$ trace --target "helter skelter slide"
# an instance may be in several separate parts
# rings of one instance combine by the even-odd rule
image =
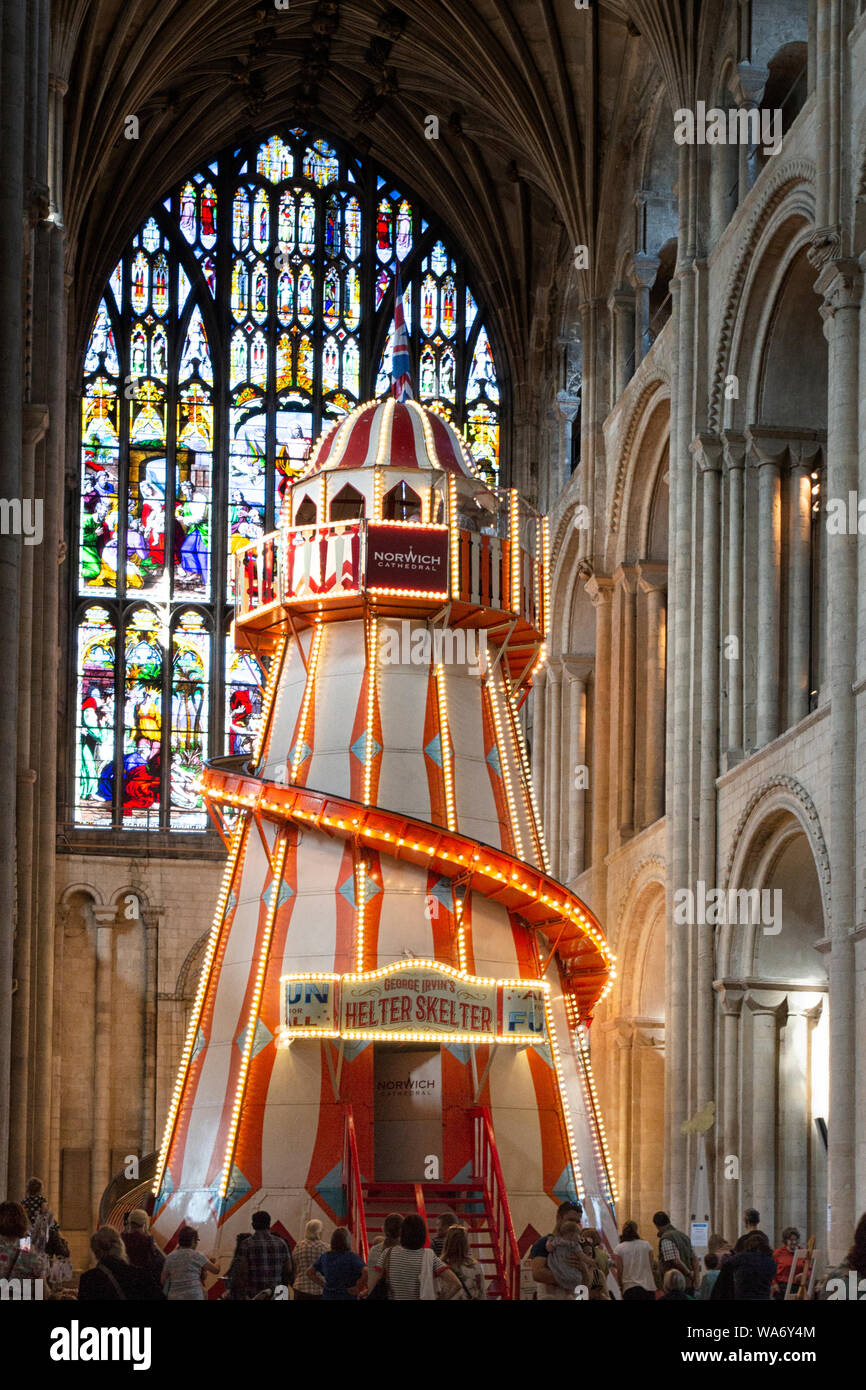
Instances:
[[[430,1220],[447,1207],[468,1225],[496,1296],[519,1297],[520,1258],[537,1235],[551,1229],[556,1203],[578,1196],[590,1222],[615,1239],[615,1187],[590,1067],[587,1030],[593,1007],[610,987],[614,960],[587,906],[551,877],[519,713],[543,658],[549,599],[547,524],[516,493],[488,485],[451,423],[428,407],[392,399],[362,405],[322,436],[304,473],[284,494],[280,529],[237,554],[235,642],[269,659],[269,673],[254,756],[211,762],[204,776],[204,798],[228,849],[228,859],[155,1179],[154,1229],[171,1246],[184,1222],[200,1228],[202,1248],[227,1258],[256,1208],[267,1208],[276,1230],[297,1241],[311,1215],[349,1227],[362,1254],[388,1210],[418,1210]]]

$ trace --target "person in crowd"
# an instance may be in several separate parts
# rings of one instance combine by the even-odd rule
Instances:
[[[68,1257],[69,1249],[60,1232],[59,1226],[49,1207],[42,1181],[34,1176],[28,1180],[26,1193],[21,1203],[27,1214],[29,1225],[30,1247],[32,1251],[46,1255],[50,1258],[55,1256]]]
[[[727,1262],[716,1283],[717,1289],[724,1275],[726,1284],[731,1280],[733,1292],[726,1292],[721,1296],[741,1301],[759,1301],[770,1300],[773,1281],[776,1274],[776,1263],[766,1236],[763,1232],[756,1230],[746,1236],[741,1249]]]
[[[745,1210],[743,1217],[745,1229],[743,1233],[738,1239],[734,1247],[734,1253],[740,1253],[745,1247],[745,1242],[751,1234],[760,1233],[770,1244],[766,1234],[760,1231],[760,1215],[757,1209],[750,1208]]]
[[[578,1202],[566,1201],[561,1204],[557,1210],[556,1224],[553,1232],[539,1238],[530,1249],[529,1255],[532,1277],[538,1287],[535,1295],[538,1300],[553,1299],[557,1300],[566,1299],[572,1296],[561,1288],[548,1266],[547,1251],[547,1241],[560,1233],[560,1227],[563,1221],[569,1219],[581,1224],[584,1211]]]
[[[295,1247],[293,1254],[295,1274],[294,1285],[294,1296],[296,1300],[307,1301],[322,1301],[322,1285],[311,1273],[312,1268],[328,1248],[322,1237],[322,1222],[317,1219],[311,1219],[306,1223],[304,1237]]]
[[[331,1234],[330,1249],[321,1254],[309,1272],[322,1284],[322,1301],[354,1301],[364,1285],[366,1269],[363,1259],[351,1249],[351,1236],[346,1228],[338,1227]]]
[[[121,1234],[130,1266],[146,1270],[159,1282],[165,1258],[149,1231],[149,1223],[147,1213],[142,1209],[133,1209],[126,1216],[124,1229]]]
[[[679,1269],[670,1269],[664,1274],[663,1287],[663,1293],[659,1301],[688,1301],[688,1283],[686,1278]]]
[[[584,1286],[589,1294],[599,1281],[593,1278],[594,1273],[601,1275],[582,1240],[583,1231],[573,1216],[566,1215],[559,1225],[558,1232],[547,1240],[547,1266],[556,1279],[560,1290],[569,1298],[574,1298],[577,1286]]]
[[[785,1299],[792,1268],[800,1242],[800,1231],[794,1227],[786,1227],[782,1233],[782,1245],[772,1252],[776,1263],[776,1272],[772,1295],[775,1300]],[[798,1257],[791,1286],[792,1295],[797,1291],[806,1266],[806,1256]]]
[[[219,1266],[197,1249],[199,1237],[197,1229],[185,1225],[179,1232],[177,1247],[166,1256],[161,1277],[162,1286],[169,1301],[205,1301],[205,1294],[202,1278],[203,1273],[219,1274]]]
[[[688,1236],[674,1227],[667,1212],[660,1210],[653,1215],[653,1222],[656,1228],[659,1242],[659,1263],[663,1274],[671,1270],[678,1270],[685,1277],[687,1288],[696,1288],[700,1280],[700,1267]]]
[[[457,1219],[455,1214],[449,1210],[439,1215],[437,1226],[437,1232],[432,1238],[430,1244],[436,1255],[441,1257],[446,1236],[449,1229],[457,1224]]]
[[[482,1265],[471,1256],[467,1228],[456,1223],[447,1230],[441,1258],[458,1280],[461,1287],[459,1292],[453,1296],[459,1300],[482,1301],[486,1300],[486,1288]]]
[[[865,1289],[860,1287],[860,1280],[866,1280],[866,1211],[861,1216],[856,1227],[852,1245],[844,1261],[829,1272],[818,1296],[821,1301],[861,1300]]]
[[[726,1256],[733,1253],[731,1243],[719,1233],[711,1233],[709,1237],[708,1246],[708,1252],[716,1254],[719,1258],[720,1265]]]
[[[719,1276],[719,1257],[716,1253],[708,1251],[703,1261],[705,1271],[697,1293],[698,1301],[709,1301],[713,1288]]]
[[[294,1269],[292,1255],[287,1242],[270,1230],[271,1221],[270,1214],[265,1211],[257,1211],[252,1214],[252,1233],[239,1252],[236,1280],[243,1297],[254,1299],[260,1296],[273,1295],[278,1286],[286,1287],[292,1284],[294,1279]]]
[[[233,1301],[242,1301],[246,1299],[246,1294],[240,1280],[240,1260],[243,1244],[251,1237],[251,1232],[239,1232],[236,1237],[235,1247],[229,1267],[225,1277],[226,1289],[221,1298]]]
[[[400,1301],[415,1300],[430,1300],[440,1296],[449,1300],[461,1289],[458,1279],[435,1252],[426,1246],[427,1228],[422,1218],[414,1213],[404,1217],[401,1230],[400,1244],[385,1251],[374,1267],[369,1283],[370,1293],[382,1278],[387,1279],[390,1298]]]
[[[102,1226],[90,1238],[91,1251],[96,1262],[94,1267],[81,1275],[78,1290],[78,1301],[161,1301],[164,1296],[159,1284],[152,1274],[129,1263],[120,1233],[112,1227]]]
[[[0,1203],[0,1279],[38,1279],[47,1280],[49,1271],[47,1257],[40,1251],[22,1249],[21,1243],[28,1235],[30,1227],[28,1214],[23,1204],[11,1202]]]
[[[374,1244],[369,1250],[367,1264],[367,1279],[369,1283],[374,1267],[387,1250],[399,1244],[404,1216],[398,1213],[389,1213],[384,1219],[382,1239]]]
[[[624,1301],[653,1301],[657,1292],[653,1269],[652,1249],[649,1242],[640,1237],[637,1223],[631,1219],[623,1225],[620,1242],[613,1248],[614,1264],[616,1277],[622,1291]]]

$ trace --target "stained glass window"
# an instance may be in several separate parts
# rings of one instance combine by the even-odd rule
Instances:
[[[401,268],[415,395],[449,416],[467,434],[492,482],[499,473],[500,392],[483,304],[468,281],[465,258],[424,206],[388,175],[321,134],[285,128],[224,152],[186,177],[154,208],[121,257],[96,307],[83,361],[75,701],[74,822],[84,826],[202,830],[208,821],[196,786],[204,759],[252,755],[267,671],[250,653],[234,653],[230,639],[232,554],[276,525],[287,484],[304,470],[317,435],[363,400],[389,393],[395,272]]]

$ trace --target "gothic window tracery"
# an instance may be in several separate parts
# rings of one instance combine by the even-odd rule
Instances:
[[[500,387],[483,310],[468,280],[465,258],[420,203],[382,171],[329,140],[299,129],[284,129],[231,149],[184,178],[146,220],[123,254],[97,306],[84,356],[77,580],[73,821],[87,827],[202,830],[208,821],[196,784],[204,758],[251,755],[267,672],[255,658],[231,649],[231,554],[277,525],[285,487],[304,470],[318,434],[364,399],[389,393],[395,272],[401,272],[416,394],[462,426],[491,482],[499,473]]]

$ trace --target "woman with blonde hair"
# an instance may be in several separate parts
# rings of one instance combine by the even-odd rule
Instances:
[[[294,1286],[294,1299],[304,1301],[322,1301],[322,1285],[310,1272],[313,1266],[327,1251],[328,1247],[322,1239],[322,1222],[317,1219],[310,1219],[306,1224],[303,1240],[297,1243],[293,1252],[296,1276]]]
[[[486,1289],[483,1271],[480,1263],[471,1257],[467,1229],[456,1224],[449,1227],[445,1235],[441,1259],[460,1282],[460,1289],[451,1296],[458,1301],[486,1301]]]
[[[152,1275],[129,1264],[124,1245],[119,1232],[112,1227],[102,1226],[91,1236],[90,1244],[96,1265],[81,1276],[78,1292],[78,1301],[115,1301],[161,1300],[163,1295],[159,1285]]]

